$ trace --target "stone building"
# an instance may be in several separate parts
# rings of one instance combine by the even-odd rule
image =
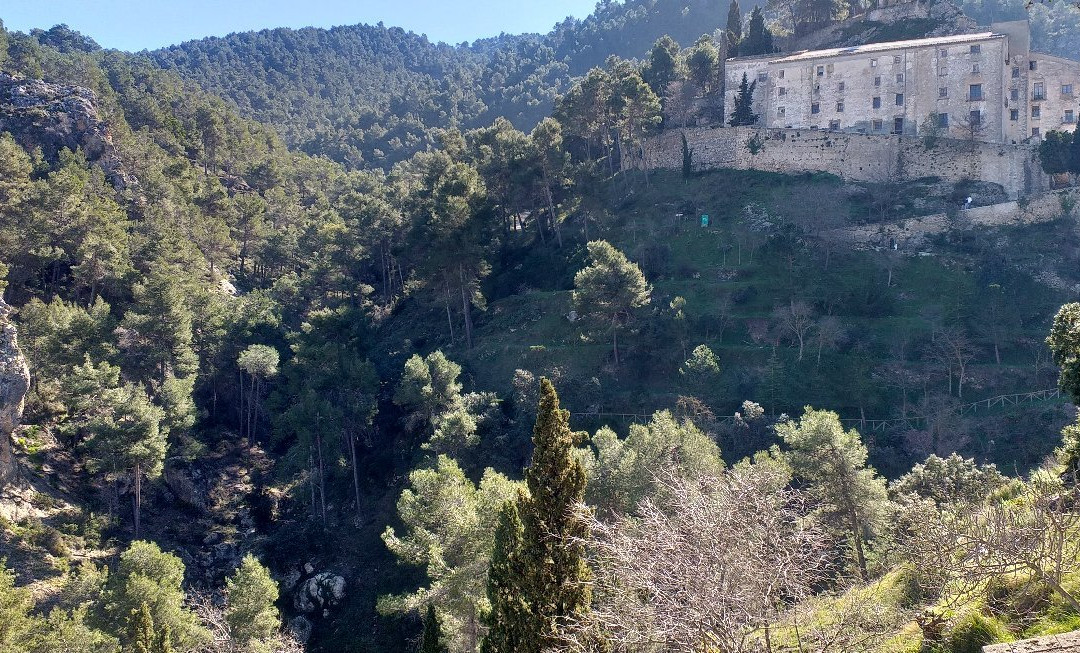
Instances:
[[[984,32],[802,52],[727,59],[725,104],[730,115],[743,74],[756,83],[753,104],[760,128],[804,128],[874,134],[922,135],[930,128],[945,137],[996,143],[1019,143],[1054,130],[1074,131],[1080,111],[1080,62],[1031,51],[1027,20],[995,24]]]

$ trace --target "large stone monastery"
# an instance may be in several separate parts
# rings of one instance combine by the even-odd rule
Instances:
[[[918,135],[933,128],[946,137],[994,143],[1020,143],[1039,138],[1048,131],[1074,131],[1080,111],[1080,62],[1031,51],[1028,21],[997,23],[984,32],[811,51],[727,59],[725,105],[731,110],[743,75],[756,84],[752,100],[759,127],[832,130],[857,133]]]

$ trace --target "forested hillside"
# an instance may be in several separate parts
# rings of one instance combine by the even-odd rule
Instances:
[[[489,125],[500,116],[526,132],[551,111],[555,97],[568,89],[571,79],[602,63],[609,55],[642,58],[661,35],[669,34],[684,46],[725,24],[728,6],[718,0],[633,0],[598,4],[596,12],[583,20],[567,19],[545,35],[502,35],[468,44],[452,45],[429,42],[426,37],[392,27],[360,25],[329,29],[269,30],[190,42],[151,53],[153,60],[231,101],[241,114],[277,127],[290,146],[312,154],[324,154],[353,168],[377,166],[385,168],[435,143],[435,130],[449,126],[466,129]]]
[[[0,449],[0,477],[13,476],[0,499],[0,594],[0,650],[57,652],[348,651],[641,651],[657,644],[675,651],[973,651],[986,642],[1067,629],[1080,622],[1080,522],[1072,498],[1080,447],[1073,404],[1080,399],[1080,307],[1069,303],[1080,284],[1076,203],[1065,197],[1057,221],[976,229],[954,218],[964,197],[995,198],[1001,190],[973,179],[956,185],[933,178],[854,184],[829,175],[786,176],[756,171],[695,172],[689,148],[681,171],[620,170],[650,133],[700,117],[715,122],[720,64],[708,6],[658,4],[602,4],[595,16],[544,36],[508,37],[469,46],[442,46],[394,29],[281,30],[209,40],[150,55],[106,51],[64,27],[24,34],[0,30],[0,337],[0,400],[18,383],[15,333],[31,375],[9,465]],[[950,227],[911,248],[879,248],[844,237],[851,231],[930,212],[947,213]],[[498,117],[536,100],[526,125]],[[349,81],[354,61],[384,62]],[[765,36],[762,13],[740,44]],[[607,56],[616,40],[641,62]],[[17,406],[0,402],[5,425]]]

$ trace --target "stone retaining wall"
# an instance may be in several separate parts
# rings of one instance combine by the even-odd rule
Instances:
[[[937,177],[947,181],[978,180],[1000,184],[1011,198],[1040,194],[1049,189],[1049,178],[1041,169],[1034,148],[1028,145],[1009,145],[940,138],[929,150],[920,137],[847,133],[805,129],[703,128],[666,131],[646,140],[638,156],[625,158],[624,166],[678,169],[682,166],[682,134],[686,136],[695,170],[708,170],[722,168],[751,169],[783,173],[828,172],[849,180],[870,182]]]
[[[954,217],[943,213],[884,223],[856,226],[832,231],[828,237],[855,245],[892,248],[894,242],[897,247],[909,250],[924,245],[926,237],[955,229],[1031,224],[1055,220],[1065,215],[1068,207],[1070,216],[1076,216],[1080,205],[1080,189],[1064,189],[1019,202],[1012,201],[959,211]]]

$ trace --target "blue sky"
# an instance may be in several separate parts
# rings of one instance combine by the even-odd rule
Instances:
[[[568,15],[582,18],[592,12],[595,0],[360,0],[172,0],[3,0],[0,4],[0,18],[8,30],[26,31],[32,28],[48,28],[61,22],[91,37],[104,47],[128,50],[152,49],[206,36],[219,36],[234,32],[276,27],[332,26],[379,22],[428,35],[431,39],[453,43],[506,33],[545,32]]]

